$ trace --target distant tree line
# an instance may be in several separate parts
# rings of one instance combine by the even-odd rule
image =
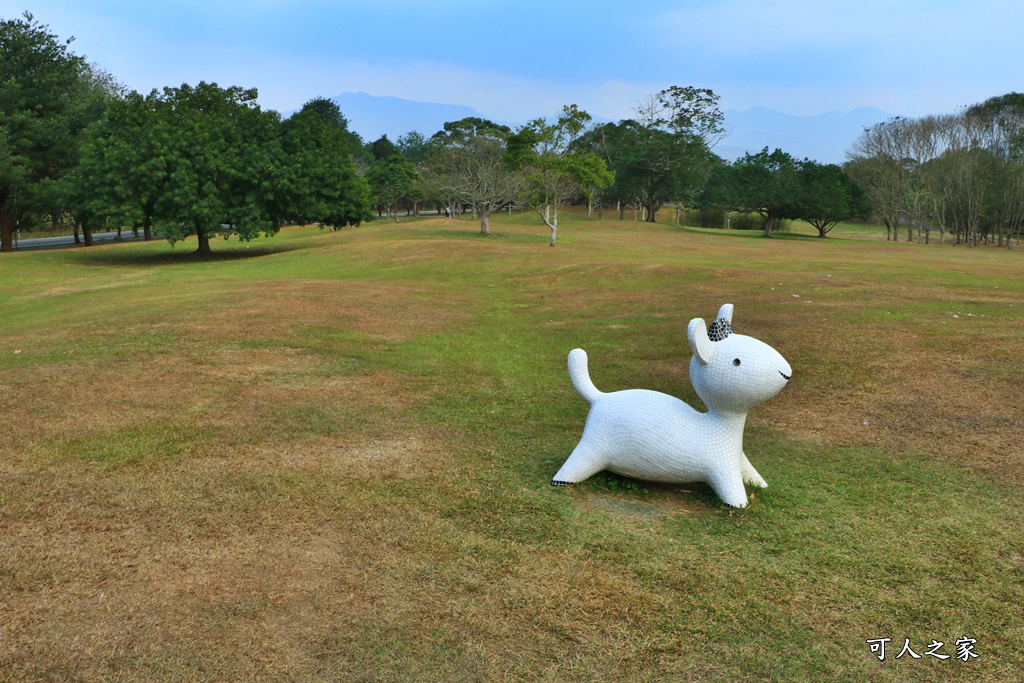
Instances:
[[[924,117],[916,119],[896,118],[865,130],[849,152],[848,171],[868,193],[877,216],[886,227],[889,239],[896,240],[902,228],[906,230],[907,239],[929,244],[935,230],[941,245],[949,237],[957,244],[976,245],[984,240],[1009,247],[1013,238],[1019,245],[1024,209],[1024,94],[1010,93],[970,107],[958,114]]]
[[[1021,153],[1024,95],[998,97],[957,116],[893,120],[867,130],[855,144],[845,167],[794,158],[781,150],[763,150],[727,164],[712,151],[725,132],[717,95],[709,89],[673,86],[645,99],[631,119],[596,125],[588,113],[570,104],[554,119],[537,118],[515,130],[475,116],[451,122],[430,136],[413,130],[392,142],[386,135],[367,143],[351,129],[335,102],[316,97],[287,119],[258,107],[256,90],[201,82],[144,94],[128,91],[108,74],[88,63],[27,13],[20,19],[0,21],[0,251],[11,251],[15,231],[66,224],[89,246],[94,229],[130,229],[150,240],[156,233],[173,243],[195,235],[200,253],[210,254],[210,238],[236,236],[244,240],[276,233],[284,222],[315,224],[335,229],[380,217],[398,221],[400,213],[417,214],[424,206],[451,216],[470,211],[486,236],[493,213],[513,206],[534,211],[556,245],[560,206],[585,204],[588,217],[612,208],[622,221],[627,210],[647,222],[668,206],[676,222],[695,211],[725,217],[718,225],[757,226],[768,237],[789,219],[807,220],[823,238],[839,221],[874,215],[894,239],[900,226],[925,243],[934,229],[958,243],[1019,238],[1024,208],[1024,164]]]
[[[236,235],[245,240],[276,233],[284,221],[313,222],[337,228],[371,219],[369,186],[355,166],[349,147],[352,137],[336,104],[322,99],[313,100],[287,120],[256,105],[257,91],[205,83],[165,89],[145,95],[126,91],[113,78],[91,66],[27,13],[20,19],[0,21],[0,251],[12,251],[14,231],[69,219],[89,246],[92,231],[100,227],[130,227],[150,238],[156,231],[172,242],[196,235],[200,254],[210,254],[210,237]]]

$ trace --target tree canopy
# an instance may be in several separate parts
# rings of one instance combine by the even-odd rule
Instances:
[[[383,207],[387,216],[398,222],[396,206],[399,201],[405,198],[411,193],[418,177],[418,173],[415,166],[397,152],[388,157],[377,160],[366,175],[373,197],[379,206]]]
[[[522,200],[533,207],[551,232],[550,246],[555,246],[557,238],[559,206],[580,194],[587,195],[605,188],[612,184],[614,176],[607,168],[603,159],[593,152],[574,146],[593,117],[573,104],[564,107],[561,116],[553,123],[539,118],[525,125],[509,139],[507,157],[511,165],[525,174]]]
[[[840,222],[854,217],[863,218],[867,216],[870,210],[866,194],[841,167],[833,164],[822,164],[809,160],[805,160],[798,165],[796,181],[797,187],[796,215],[817,228],[819,237],[825,237]]]
[[[1024,222],[1024,94],[1008,93],[969,107],[961,113],[912,119],[896,118],[866,129],[850,149],[847,169],[870,197],[878,215],[886,226],[889,238],[895,240],[899,228],[906,227],[907,239],[927,243],[933,230],[938,229],[940,245],[950,231],[956,243],[977,244],[982,238],[992,236],[998,244],[1010,245],[1009,235],[1016,234],[1018,241]]]
[[[605,196],[623,206],[627,204],[640,204],[644,209],[645,220],[653,222],[658,211],[667,203],[690,204],[703,186],[711,170],[718,161],[710,148],[724,133],[722,126],[723,117],[717,106],[718,97],[711,90],[674,86],[649,97],[637,110],[637,117],[599,126],[584,136],[580,143],[604,159],[615,178],[614,184],[605,192]]]
[[[757,212],[762,218],[764,235],[768,238],[781,219],[797,217],[799,189],[797,178],[798,164],[793,157],[779,149],[770,152],[765,148],[757,154],[746,154],[734,163],[717,168],[702,194],[701,203],[706,206],[716,206],[742,212]]]
[[[458,121],[445,123],[443,129],[431,137],[438,151],[430,159],[428,168],[435,178],[438,193],[473,206],[480,220],[481,234],[489,234],[489,219],[492,214],[513,202],[522,190],[522,175],[511,169],[506,156],[506,146],[512,131],[506,126],[476,117],[468,117]]]
[[[71,53],[68,46],[71,41],[61,41],[27,12],[22,19],[0,20],[0,159],[5,162],[0,173],[0,251],[10,252],[13,248],[13,232],[25,218],[50,214],[58,202],[58,182],[76,160],[83,130],[99,113],[90,71],[84,59]]]
[[[359,174],[349,149],[350,139],[346,121],[336,103],[324,98],[316,98],[306,103],[301,110],[281,123],[281,138],[288,171],[288,207],[286,213],[290,220],[301,223],[315,223],[335,229],[350,225],[357,225],[372,218],[370,211],[370,191],[366,180]]]
[[[167,133],[164,147],[169,171],[164,189],[156,204],[156,222],[171,243],[193,234],[198,238],[198,254],[210,254],[210,237],[236,235],[243,240],[276,233],[287,211],[289,197],[285,155],[277,130],[279,119],[276,113],[262,111],[256,103],[257,90],[237,87],[221,88],[215,84],[202,82],[196,86],[183,85],[177,88],[165,88],[159,109],[162,126]]]

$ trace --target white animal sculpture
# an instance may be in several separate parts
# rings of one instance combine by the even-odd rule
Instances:
[[[670,483],[707,482],[726,505],[745,508],[747,501],[744,481],[762,488],[768,486],[743,453],[742,440],[747,411],[776,395],[787,383],[793,373],[788,363],[776,350],[761,341],[731,332],[733,304],[724,304],[709,331],[703,319],[695,318],[688,325],[688,339],[693,355],[690,364],[690,378],[696,392],[709,409],[703,414],[673,396],[649,390],[628,390],[606,393],[599,391],[589,377],[586,352],[577,348],[568,355],[569,376],[576,391],[591,404],[581,440],[550,483],[557,486],[580,482],[603,470],[639,479]]]

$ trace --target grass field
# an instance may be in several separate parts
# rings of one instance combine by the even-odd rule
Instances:
[[[0,268],[0,681],[514,681],[1010,681],[1024,668],[1024,561],[1022,341],[1024,337],[1024,250],[940,248],[847,237],[776,236],[587,220],[566,214],[555,249],[529,215],[499,216],[486,240],[469,219],[384,222],[334,233],[289,227],[271,241],[215,243],[212,260],[196,260],[190,244],[136,243],[4,254]],[[784,391],[749,415],[744,449],[771,487],[754,492],[745,510],[730,510],[704,485],[656,486],[607,474],[563,490],[547,484],[581,434],[588,406],[570,387],[564,357],[575,346],[587,349],[594,381],[603,391],[639,387],[668,392],[701,407],[688,382],[687,322],[712,316],[725,301],[736,304],[734,329],[770,343],[790,361],[795,376]],[[959,638],[975,638],[970,662],[955,658]],[[867,640],[890,637],[884,662],[871,653]],[[945,660],[925,655],[931,641],[942,641]],[[897,657],[906,638],[920,658]]]

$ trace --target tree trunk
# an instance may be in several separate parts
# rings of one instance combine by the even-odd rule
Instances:
[[[143,226],[144,240],[149,241],[153,239],[152,230],[152,219],[149,215],[144,218]]]
[[[9,213],[4,212],[0,214],[0,252],[13,252],[13,239],[12,218]]]
[[[557,204],[554,208],[553,219],[551,217],[551,209],[550,205],[545,205],[544,211],[541,215],[543,221],[549,228],[551,235],[549,246],[553,248],[556,244],[558,223],[558,211]]]
[[[89,247],[93,246],[93,240],[92,229],[87,223],[83,222],[81,224],[81,228],[85,246]]]
[[[771,233],[772,229],[772,218],[770,214],[763,217],[763,236],[769,239],[772,235]]]
[[[80,232],[78,223],[75,220],[73,223],[73,235],[75,244],[81,244]]]
[[[489,214],[482,206],[478,213],[480,218],[480,222],[481,228],[480,234],[486,236],[490,236],[489,225]]]
[[[659,208],[660,210],[660,203],[655,201],[649,201],[645,207],[645,214],[644,218],[645,222],[656,223],[656,213]]]
[[[195,224],[196,232],[198,240],[198,247],[196,253],[202,256],[207,257],[211,256],[212,254],[209,242],[209,237],[203,225],[196,219]]]
[[[625,221],[625,204],[620,200],[618,201],[619,215],[619,221]]]

